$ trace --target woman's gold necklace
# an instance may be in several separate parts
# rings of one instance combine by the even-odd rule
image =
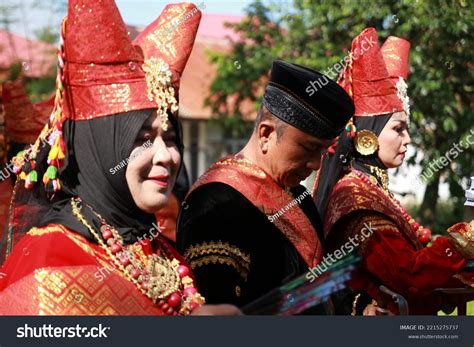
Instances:
[[[85,204],[101,223],[100,231],[103,237],[92,227],[81,213],[82,205],[82,200],[78,197],[70,199],[73,213],[80,222],[84,224],[108,255],[129,281],[135,284],[139,291],[149,298],[162,309],[164,313],[169,315],[188,314],[194,309],[205,302],[204,298],[199,294],[194,286],[194,282],[189,275],[190,271],[186,265],[182,265],[172,254],[171,246],[160,241],[161,250],[165,253],[162,258],[156,254],[148,255],[146,263],[139,260],[130,248],[135,247],[141,248],[140,244],[125,246],[122,237],[114,227],[106,223],[104,218],[89,205]]]

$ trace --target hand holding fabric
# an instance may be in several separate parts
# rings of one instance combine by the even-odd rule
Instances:
[[[469,224],[465,222],[461,222],[456,224],[452,226],[448,229],[449,236],[455,247],[466,259],[474,259],[474,221],[471,221]]]

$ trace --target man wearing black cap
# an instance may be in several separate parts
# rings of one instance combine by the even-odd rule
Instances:
[[[297,65],[275,60],[251,138],[240,153],[224,158],[211,166],[194,184],[184,203],[178,222],[178,248],[192,268],[201,292],[209,303],[231,302],[241,307],[294,277],[308,271],[321,261],[323,256],[321,221],[310,193],[299,183],[320,167],[321,155],[334,141],[354,112],[352,100],[340,86],[332,80],[310,96],[306,91],[311,82],[325,77],[319,73]]]

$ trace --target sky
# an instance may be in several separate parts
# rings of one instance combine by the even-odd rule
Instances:
[[[181,1],[157,0],[117,0],[116,3],[124,19],[127,24],[143,26],[151,22],[159,15],[166,4]],[[249,0],[200,0],[195,0],[194,2],[200,9],[204,13],[230,14],[235,15],[243,15],[245,7],[253,1]]]
[[[54,11],[47,9],[41,9],[33,5],[39,0],[1,0],[2,5],[14,5],[18,7],[12,16],[18,21],[11,26],[11,31],[21,35],[33,38],[36,30],[43,27],[50,25],[59,29],[61,19],[66,13],[54,13]],[[166,4],[180,2],[183,0],[116,0],[116,3],[126,23],[130,25],[145,26],[154,20],[161,12]],[[207,13],[237,15],[243,15],[245,9],[253,0],[194,0],[193,2],[200,8],[203,13]],[[46,7],[51,1],[58,1],[56,0],[50,0],[48,1],[42,1],[42,7]]]

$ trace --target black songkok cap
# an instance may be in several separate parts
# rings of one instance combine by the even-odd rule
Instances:
[[[273,62],[270,78],[263,99],[263,104],[271,113],[287,123],[313,136],[323,139],[332,139],[338,136],[354,113],[355,109],[353,102],[345,90],[334,81],[318,72],[302,66],[278,60]]]

